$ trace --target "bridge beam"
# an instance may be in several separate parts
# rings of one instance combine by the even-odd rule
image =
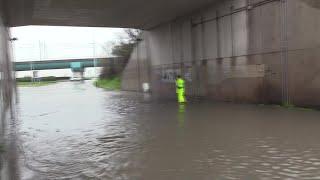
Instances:
[[[113,57],[109,58],[100,58],[92,59],[94,58],[82,59],[76,59],[56,60],[51,60],[37,61],[17,62],[14,63],[14,70],[17,71],[21,71],[40,70],[63,69],[67,69],[72,68],[72,63],[80,63],[81,68],[92,67],[101,67],[115,65],[123,66],[124,62],[123,58],[121,57]],[[80,65],[78,64],[73,64],[76,65]]]

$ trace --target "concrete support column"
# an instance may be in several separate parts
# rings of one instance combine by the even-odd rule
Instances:
[[[83,80],[84,78],[84,71],[72,71],[72,76],[71,80]]]

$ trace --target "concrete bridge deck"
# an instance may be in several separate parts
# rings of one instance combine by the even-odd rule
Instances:
[[[32,61],[16,62],[14,64],[14,70],[17,71],[22,71],[39,70],[60,69],[66,69],[71,68],[72,70],[72,63],[80,63],[80,68],[95,67],[101,67],[111,65],[119,64],[123,63],[123,59],[118,57],[112,57],[110,58],[93,58],[75,59],[55,60]]]
[[[169,21],[186,14],[194,12],[194,11],[208,6],[208,5],[224,0],[135,0],[131,1],[125,0],[53,0],[6,0],[7,11],[9,19],[8,20],[10,26],[39,25],[68,26],[80,26],[103,27],[121,27],[132,28],[149,29],[158,25]]]

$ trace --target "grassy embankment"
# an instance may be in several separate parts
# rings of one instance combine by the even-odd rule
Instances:
[[[57,83],[59,80],[63,80],[70,79],[67,77],[58,77],[50,76],[48,77],[44,77],[38,82],[32,82],[32,81],[31,77],[18,78],[16,79],[17,83],[18,86],[27,87],[36,87],[45,86]]]
[[[39,82],[17,82],[17,85],[23,87],[37,87],[50,85],[58,82],[56,81],[41,81]]]
[[[98,79],[98,80],[94,82],[94,85],[99,88],[102,88],[108,90],[119,91],[121,87],[121,82],[120,77],[112,77],[114,78],[102,79]]]

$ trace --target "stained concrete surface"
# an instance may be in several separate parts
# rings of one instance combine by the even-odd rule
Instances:
[[[130,76],[124,75],[124,84],[134,84],[139,83],[137,79],[148,76],[154,95],[161,97],[174,97],[174,77],[178,74],[183,75],[187,83],[187,96],[199,96],[214,100],[247,103],[257,103],[274,104],[288,103],[299,106],[320,107],[318,63],[320,42],[318,37],[319,27],[319,8],[317,8],[318,0],[305,1],[301,0],[273,1],[260,0],[254,1],[236,0],[220,1],[190,15],[183,16],[171,22],[162,24],[157,27],[145,31],[144,43],[146,47],[138,46],[143,57],[147,57],[147,59],[135,56],[128,65],[127,70],[131,72]],[[148,63],[148,74],[139,72],[142,68],[136,65],[137,59]],[[131,90],[141,86],[134,85],[123,89]]]

